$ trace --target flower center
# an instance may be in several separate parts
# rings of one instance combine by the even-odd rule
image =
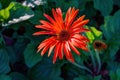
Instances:
[[[102,47],[102,43],[98,42],[94,44],[96,45],[95,46],[98,48]]]
[[[103,41],[96,40],[93,44],[94,48],[100,50],[108,48],[107,47],[106,43],[102,42]]]
[[[58,37],[58,40],[63,41],[67,41],[70,37],[70,33],[68,31],[64,30],[60,32],[57,37]]]

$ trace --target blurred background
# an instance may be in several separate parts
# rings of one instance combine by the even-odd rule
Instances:
[[[120,0],[0,0],[0,80],[120,80],[120,26]],[[90,50],[93,54],[92,54],[95,59],[96,66],[94,69],[93,66],[91,57],[90,52],[85,52],[81,50],[78,50],[81,52],[81,56],[74,55],[75,60],[79,65],[83,65],[90,69],[91,73],[85,70],[80,68],[74,64],[72,64],[66,61],[66,59],[61,60],[57,60],[57,61],[54,65],[52,62],[52,54],[49,58],[45,54],[42,58],[41,55],[36,53],[37,49],[37,47],[40,43],[42,41],[46,38],[49,37],[44,35],[40,36],[33,36],[32,34],[37,31],[39,30],[35,28],[35,25],[40,24],[39,20],[46,20],[42,13],[44,13],[48,14],[52,17],[52,8],[56,8],[60,7],[63,12],[63,16],[64,18],[69,7],[74,7],[79,10],[79,12],[78,17],[84,15],[86,15],[85,19],[90,19],[90,21],[85,27],[91,30],[91,32],[87,32],[83,34],[90,39],[90,43],[88,43]],[[105,50],[101,50],[99,54],[100,59],[101,63],[101,68],[99,73],[95,72],[98,66],[97,59],[95,56],[94,45],[93,45],[96,40],[98,40],[105,43],[107,47]],[[97,45],[98,47],[101,46]],[[74,51],[73,54],[75,54]]]

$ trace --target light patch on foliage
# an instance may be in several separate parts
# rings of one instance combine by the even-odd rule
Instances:
[[[16,23],[27,20],[35,15],[32,14],[32,15],[25,14],[25,15],[18,18],[14,18],[13,20],[8,21],[8,23],[4,24],[2,24],[2,26],[6,26]]]
[[[42,5],[46,3],[45,1],[39,0],[33,0],[30,2],[25,1],[21,4],[24,6],[32,7],[33,8],[36,6]]]

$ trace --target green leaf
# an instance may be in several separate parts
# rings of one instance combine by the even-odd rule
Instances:
[[[101,78],[101,76],[95,76],[93,80],[100,80]]]
[[[2,9],[2,5],[0,1],[0,9]]]
[[[25,64],[29,67],[31,68],[32,67],[38,63],[40,61],[41,61],[42,58],[38,52],[38,54],[36,53],[37,49],[37,48],[36,44],[31,42],[30,45],[29,43],[24,52],[24,54]]]
[[[66,12],[68,8],[73,7],[83,9],[84,8],[87,1],[90,1],[88,0],[49,0],[51,1],[47,0],[49,1],[48,4],[48,9],[51,5],[53,7],[51,8],[55,7],[59,7],[63,10],[61,11],[65,11]],[[51,3],[52,3],[53,4],[51,4]],[[55,4],[57,5],[54,5]],[[50,5],[50,6],[49,7],[49,5]]]
[[[12,79],[13,80],[28,80],[23,74],[16,72],[11,72],[13,73],[9,73],[11,74],[9,75]]]
[[[81,54],[80,56],[78,55],[74,52],[72,52],[75,60],[78,64],[84,65],[84,61],[87,61],[89,57],[87,56],[89,56],[88,52],[78,49]]]
[[[3,74],[1,73],[5,74],[9,72],[10,71],[9,62],[9,58],[8,54],[5,49],[0,49],[0,74]]]
[[[100,37],[102,34],[102,32],[98,30],[94,27],[90,27],[90,29],[96,37]]]
[[[96,38],[99,38],[99,40],[102,36],[102,32],[98,30],[94,27],[92,27],[84,26],[89,29],[91,30],[87,32],[85,32],[85,33],[88,38],[90,41],[91,44]]]
[[[117,68],[116,71],[112,71],[112,69],[110,72],[110,76],[111,80],[120,80],[120,68]]]
[[[114,4],[119,6],[120,8],[120,0],[113,0]]]
[[[30,69],[29,73],[29,77],[33,80],[64,80],[60,77],[61,71],[61,67],[63,64],[55,62],[57,63],[53,64],[51,59],[49,58],[43,58],[43,60],[31,69]]]
[[[113,30],[115,27],[115,30],[120,30],[120,15],[119,17],[120,13],[120,10],[119,10],[114,14],[112,22],[113,21],[112,23],[114,25],[110,27],[112,28],[113,26]],[[115,31],[114,33],[116,33]]]
[[[1,20],[0,21],[2,21],[2,19],[8,19],[10,14],[8,9],[2,9],[1,11],[0,9],[0,14]]]
[[[88,80],[88,78],[85,74],[85,76],[78,76],[80,77],[73,79],[76,80]],[[91,80],[90,77],[89,80]]]
[[[107,16],[106,18],[105,16],[105,24],[101,26],[101,30],[103,31],[103,35],[108,39],[112,38],[111,37],[111,32],[110,34],[111,31],[114,32],[113,29],[114,31],[114,27],[112,27],[112,23],[111,25],[112,21],[111,18],[112,20],[111,16]],[[109,30],[108,28],[109,26]]]
[[[4,19],[8,19],[10,15],[10,11],[9,11],[14,5],[12,1],[9,6],[7,8],[0,10],[0,16],[1,20],[0,21],[4,21]]]
[[[17,61],[21,61],[20,60],[24,58],[22,57],[23,55],[23,53],[26,47],[29,42],[29,38],[28,40],[27,38],[18,36],[16,42],[13,47],[17,60]]]
[[[80,13],[78,14],[83,15],[83,14],[87,16],[85,17],[90,19],[90,22],[88,23],[90,23],[92,19],[91,18],[96,15],[96,10],[93,6],[93,3],[91,1],[87,2],[86,0],[82,0],[84,1],[80,0],[82,1],[81,5],[79,6],[82,7],[80,6],[84,4],[85,5],[82,10],[80,8]]]
[[[110,74],[110,79],[113,80],[117,80],[117,77],[115,73],[111,71]]]
[[[93,0],[94,4],[94,8],[98,9],[102,14],[104,16],[105,16],[109,15],[113,8],[113,1],[111,0]]]
[[[11,1],[12,0],[0,0],[1,4],[2,4],[2,8],[6,8],[8,5],[9,7],[9,5]]]
[[[79,56],[75,54],[77,53],[72,52],[75,53],[73,55],[76,62],[77,60],[77,63],[83,64],[84,59],[88,59],[83,57],[82,56],[84,55]]]
[[[79,75],[79,77],[74,79],[75,80],[100,80],[101,78],[101,76],[97,76],[93,77],[90,75]]]
[[[120,79],[120,68],[118,68],[116,72],[118,79]]]
[[[10,11],[11,15],[10,14],[10,19],[17,18],[21,17],[19,16],[25,16],[23,15],[27,14],[31,15],[35,13],[28,7],[24,6],[21,4],[16,2],[12,2],[11,5],[14,5]],[[21,13],[21,14],[20,15],[20,13]]]
[[[0,75],[0,80],[12,80],[10,76],[6,75],[2,75],[4,74]]]
[[[34,14],[35,14],[34,17],[33,17],[28,20],[33,24],[39,24],[40,23],[39,20],[43,17],[43,13],[40,11],[35,11]]]
[[[88,76],[87,75],[85,76],[83,75],[79,75],[79,77],[73,79],[76,80],[88,80]],[[91,80],[91,77],[89,77],[89,80]]]
[[[120,36],[120,18],[119,13],[120,15],[120,10],[118,11],[112,16],[106,16],[105,19],[105,24],[101,26],[101,30],[102,30],[104,36],[105,36],[107,44],[109,45],[108,49],[107,49],[109,54],[110,54],[111,59],[114,59],[114,56],[119,49],[120,43],[120,39],[119,41],[120,37],[119,34]]]
[[[8,9],[4,9],[0,11],[0,15],[5,19],[9,19],[8,18],[10,14]]]
[[[78,8],[79,4],[79,0],[68,0],[70,1],[66,2],[65,7],[67,8],[71,7],[75,7]],[[80,0],[81,2],[82,3],[85,1],[81,0]],[[81,3],[81,7],[82,5]]]
[[[13,51],[15,51],[13,47],[9,46],[7,46],[6,49],[7,52],[9,57],[9,61],[12,65],[13,64],[19,59],[16,57],[16,53]]]
[[[7,8],[6,9],[10,10],[11,9],[15,6],[14,2],[11,2]]]

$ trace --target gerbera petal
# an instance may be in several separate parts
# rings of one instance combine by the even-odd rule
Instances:
[[[89,19],[85,19],[87,20],[84,20],[81,22],[75,25],[72,25],[71,27],[71,31],[73,28],[82,27],[89,22]]]
[[[62,16],[62,12],[60,8],[57,8],[56,11],[58,20],[57,18],[57,22],[62,29],[64,29],[64,22]]]
[[[55,20],[57,20],[57,14],[55,10],[56,9],[52,9],[52,13]]]
[[[64,46],[63,51],[64,49],[64,53],[68,61],[69,60],[72,62],[74,62],[74,58],[73,58],[72,54],[69,49],[69,47],[70,49],[69,44],[65,43]]]
[[[55,25],[53,26],[57,31],[58,27],[59,29],[58,24],[59,23],[55,23],[57,22],[48,15],[46,14],[43,15],[53,24],[51,25]],[[56,20],[59,21],[63,21],[61,18],[60,20]],[[60,13],[59,15],[61,15]],[[56,29],[56,28],[57,28],[57,29]]]
[[[60,46],[58,53],[59,55],[59,59],[63,59],[63,43],[61,43]]]
[[[69,8],[66,15],[65,20],[65,25],[68,29],[72,23],[73,22],[75,18],[78,13],[79,10],[78,9],[76,10],[73,8]]]
[[[64,42],[63,49],[64,53],[68,61],[69,58],[69,55],[67,47],[65,43]]]
[[[47,50],[48,50],[50,46],[54,41],[49,41],[46,46],[45,46],[41,52],[41,56],[43,56]]]
[[[50,23],[46,21],[42,20],[40,20],[40,23],[44,25],[46,25],[46,27],[51,28],[53,28],[53,25]]]
[[[58,32],[59,31],[59,27],[55,26],[55,23],[54,25],[46,21],[42,20],[39,21],[45,26],[49,28],[53,28],[51,30]]]
[[[71,48],[76,54],[80,55],[80,52],[75,48],[73,44],[69,41],[69,44]]]
[[[60,8],[57,8],[56,11],[60,21],[62,22],[63,20],[62,16],[62,12]]]
[[[65,24],[66,26],[69,20],[71,8],[69,8],[66,14],[65,20]]]
[[[43,48],[46,46],[47,42],[45,43],[41,43],[38,47],[37,53]]]
[[[37,53],[45,46],[51,41],[55,39],[54,37],[51,37],[47,39],[42,42],[41,43],[38,47]]]
[[[55,46],[55,45],[56,44],[52,45],[49,49],[48,53],[48,57],[49,57]]]
[[[85,15],[82,16],[78,18],[78,19],[73,22],[72,26],[74,26],[82,21],[83,21],[83,20],[85,17]]]
[[[50,47],[48,53],[48,57],[49,57],[53,49],[58,42],[59,41],[54,40],[50,45]]]
[[[52,19],[53,18],[48,15],[44,13],[44,15],[52,24],[56,24],[56,22]]]
[[[60,45],[60,43],[56,44],[56,46],[54,52],[53,61],[53,65],[55,63],[58,56],[58,52]]]
[[[84,29],[86,28],[77,27],[79,28],[75,28],[71,30],[71,33],[75,34],[78,33],[86,32],[87,31],[91,31],[88,29]]]
[[[70,56],[69,60],[72,62],[75,62],[71,52],[69,50],[68,53],[69,51],[69,58]]]
[[[54,35],[55,33],[48,31],[41,31],[33,33],[33,35],[47,35],[45,34],[50,35]]]
[[[66,26],[66,27],[70,27],[70,26],[77,15],[79,10],[78,9],[76,10],[72,9],[71,14],[69,20],[69,21]]]
[[[63,24],[61,17],[60,19],[61,14],[60,11],[59,10],[61,9],[56,9],[56,12],[54,8],[53,10],[52,8],[52,13],[55,20],[57,24],[57,28],[60,30],[62,30],[62,22]],[[57,13],[58,10],[59,12]]]
[[[47,30],[51,30],[52,28],[42,25],[37,25],[34,27],[39,28],[46,29]]]
[[[50,31],[56,33],[56,31],[55,30],[51,28],[46,26],[47,25],[37,25],[34,27],[44,29],[48,31]]]
[[[88,51],[87,46],[87,44],[85,42],[77,40],[78,39],[71,39],[71,43],[77,47],[86,51]]]
[[[75,39],[75,41],[79,44],[84,45],[82,46],[87,46],[86,41],[80,41],[79,39]]]
[[[75,38],[81,41],[85,41],[89,42],[89,39],[84,36],[79,34],[76,34],[71,37],[74,38]]]
[[[86,46],[83,46],[81,43],[80,47],[81,49],[88,52],[89,51],[86,44]]]

